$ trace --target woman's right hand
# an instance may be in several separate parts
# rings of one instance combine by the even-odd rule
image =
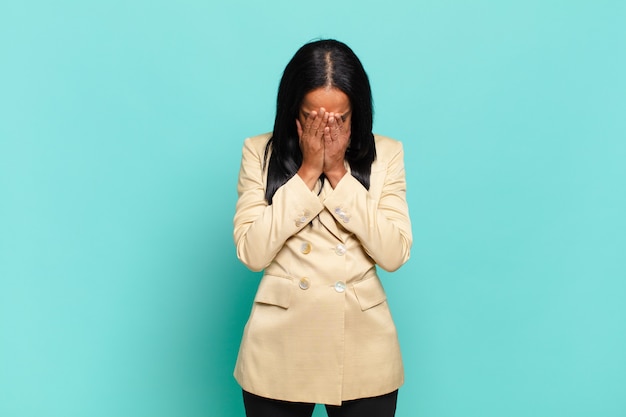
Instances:
[[[313,110],[306,118],[303,125],[300,120],[296,119],[297,131],[299,136],[300,146],[303,157],[303,161],[298,174],[308,186],[312,190],[320,176],[322,175],[324,167],[324,133],[329,131],[328,125],[328,114],[324,108],[320,108],[319,113]]]

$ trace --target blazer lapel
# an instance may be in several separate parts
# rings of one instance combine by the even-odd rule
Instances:
[[[344,237],[345,233],[346,232],[342,233],[335,219],[326,207],[319,214],[319,220],[322,225],[330,232],[341,241],[344,242],[345,238]],[[321,192],[319,196],[321,203],[325,200],[327,194],[333,191],[329,181],[325,179]]]

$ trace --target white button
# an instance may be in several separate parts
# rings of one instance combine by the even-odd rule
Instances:
[[[346,284],[342,281],[337,281],[334,285],[335,292],[342,293],[344,292],[346,288]]]
[[[310,285],[310,281],[306,278],[301,278],[299,282],[299,287],[303,290],[305,290],[309,289]]]
[[[347,250],[344,244],[338,244],[335,248],[335,253],[340,256],[343,256],[346,252]]]
[[[305,242],[301,244],[301,248],[300,249],[302,254],[309,254],[311,251],[312,247],[310,243],[309,242]]]
[[[337,215],[344,223],[348,223],[350,220],[350,215],[344,211],[343,211],[341,207],[336,207],[334,211]]]

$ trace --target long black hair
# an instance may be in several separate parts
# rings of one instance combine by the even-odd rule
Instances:
[[[351,132],[350,143],[345,156],[353,175],[365,188],[369,190],[371,166],[376,156],[374,137],[372,132],[373,120],[372,94],[368,77],[359,59],[347,45],[335,40],[320,40],[305,44],[296,53],[286,67],[280,82],[277,98],[277,106],[273,134],[265,149],[265,163],[271,150],[269,160],[265,198],[270,205],[275,191],[296,174],[301,165],[303,158],[299,143],[299,138],[295,121],[299,114],[304,95],[318,88],[325,87],[337,88],[348,96],[352,109]]]

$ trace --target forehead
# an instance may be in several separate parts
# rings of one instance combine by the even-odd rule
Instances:
[[[329,112],[340,113],[345,113],[351,109],[350,101],[347,95],[342,91],[335,88],[319,88],[309,92],[304,96],[301,107],[303,111],[309,112],[324,107],[325,110]]]

